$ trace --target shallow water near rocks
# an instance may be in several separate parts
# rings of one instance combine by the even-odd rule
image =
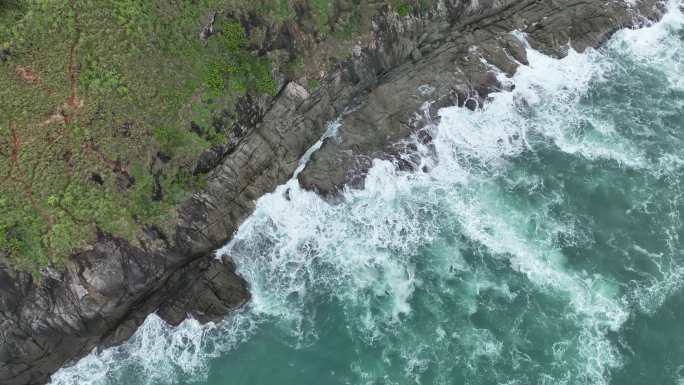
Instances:
[[[233,241],[218,252],[233,256],[242,275],[250,282],[253,299],[247,307],[220,323],[202,326],[191,319],[172,329],[153,314],[127,344],[90,355],[53,376],[52,385],[209,384],[422,384],[579,385],[684,384],[684,16],[675,1],[663,21],[645,29],[619,32],[604,48],[556,60],[529,50],[530,65],[522,67],[511,80],[515,91],[496,94],[481,111],[453,108],[441,109],[441,121],[431,128],[434,141],[430,146],[418,145],[426,172],[402,172],[387,161],[376,161],[363,191],[347,191],[343,202],[334,206],[299,188],[295,178],[259,200],[256,212],[241,226]]]

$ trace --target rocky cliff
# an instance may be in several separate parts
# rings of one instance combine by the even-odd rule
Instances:
[[[74,255],[61,271],[48,271],[41,280],[0,264],[0,383],[9,385],[44,384],[53,372],[97,347],[120,343],[132,334],[148,314],[155,311],[172,324],[180,323],[188,314],[203,321],[219,318],[249,299],[248,289],[229,260],[215,260],[211,252],[227,242],[242,221],[254,210],[254,201],[291,177],[303,153],[322,136],[328,122],[341,116],[342,125],[337,136],[327,140],[298,177],[302,186],[333,198],[342,186],[363,187],[363,179],[374,158],[394,159],[398,167],[412,168],[411,147],[401,141],[414,133],[427,144],[430,136],[420,130],[426,123],[437,119],[437,108],[454,105],[475,109],[486,101],[487,94],[500,88],[495,71],[513,74],[518,66],[526,63],[525,45],[520,37],[523,33],[533,48],[560,57],[571,47],[579,51],[599,45],[619,28],[638,27],[661,16],[662,4],[655,0],[628,1],[536,0],[447,0],[434,3],[428,11],[402,15],[388,7],[374,17],[369,34],[352,45],[350,55],[327,68],[320,86],[313,91],[289,81],[265,107],[254,100],[255,119],[245,124],[245,131],[229,149],[211,150],[202,155],[210,175],[206,187],[181,204],[172,238],[152,227],[147,229],[139,245],[102,233],[92,247]]]

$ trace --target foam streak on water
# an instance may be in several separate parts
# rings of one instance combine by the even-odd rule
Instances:
[[[229,383],[244,384],[290,383],[363,384],[608,384],[617,376],[623,385],[648,370],[637,366],[644,343],[632,332],[660,320],[662,309],[681,296],[684,265],[681,242],[684,162],[684,121],[683,14],[674,0],[664,20],[645,29],[619,32],[604,49],[570,54],[559,61],[529,49],[529,66],[522,66],[513,78],[501,80],[515,85],[514,91],[494,94],[481,111],[447,107],[440,111],[441,122],[432,129],[433,144],[417,143],[424,172],[401,172],[389,161],[375,160],[364,190],[346,190],[343,202],[333,205],[300,188],[295,178],[258,200],[256,210],[219,254],[230,254],[250,286],[253,298],[246,308],[217,324],[201,325],[191,319],[173,329],[152,314],[130,341],[121,346],[94,353],[54,376],[52,385]],[[667,358],[683,360],[655,370],[674,384],[681,384],[684,355],[673,351]],[[338,135],[335,122],[326,135]],[[320,141],[305,156],[298,173]],[[673,326],[673,337],[684,331]]]

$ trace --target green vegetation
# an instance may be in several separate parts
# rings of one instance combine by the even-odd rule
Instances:
[[[273,75],[277,72],[290,79],[309,78],[308,86],[313,89],[320,87],[318,77],[330,58],[349,55],[353,36],[368,27],[375,9],[358,0],[350,0],[343,8],[328,0],[120,0],[108,2],[97,0],[0,0],[0,189],[0,260],[34,273],[47,264],[58,268],[70,254],[94,241],[98,231],[126,238],[135,244],[143,227],[154,225],[170,235],[179,203],[205,185],[204,176],[193,172],[194,163],[205,149],[228,141],[238,114],[235,105],[244,95],[275,95],[280,89]],[[285,31],[299,31],[286,39],[298,39],[290,48],[272,47],[277,35]],[[215,13],[214,35],[200,40],[200,33]],[[406,14],[414,9],[410,6],[397,12]]]
[[[435,0],[391,0],[391,3],[394,8],[399,16],[404,17],[408,16],[415,13],[422,13],[427,11],[431,9],[435,6]]]
[[[244,28],[239,22],[235,21],[228,21],[223,24],[222,32],[224,45],[230,53],[236,53],[242,50],[246,47],[247,39],[246,33]]]
[[[240,96],[250,92],[273,95],[277,93],[277,86],[273,78],[271,63],[268,58],[253,56],[247,49],[247,37],[244,28],[239,22],[229,21],[224,24],[221,34],[224,47],[224,54],[213,63],[208,66],[205,78],[205,83],[209,90],[217,95],[231,93]]]
[[[404,17],[409,15],[413,10],[413,8],[410,4],[404,3],[402,4],[400,4],[397,8],[397,12],[400,16]]]
[[[221,64],[215,63],[211,63],[206,70],[205,83],[209,90],[216,94],[220,93],[224,90],[225,86],[224,74],[226,71],[222,68]]]
[[[314,11],[314,16],[317,23],[318,30],[324,34],[328,32],[329,28],[329,17],[332,0],[312,0],[312,4]]]
[[[308,82],[308,87],[313,90],[317,89],[319,88],[321,84],[320,80],[316,79],[309,79]]]

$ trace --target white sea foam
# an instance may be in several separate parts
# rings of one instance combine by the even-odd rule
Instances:
[[[637,30],[626,29],[618,32],[609,44],[610,48],[617,49],[651,68],[663,71],[669,79],[671,87],[675,88],[684,89],[684,54],[681,41],[678,36],[679,31],[684,27],[684,14],[682,10],[682,4],[680,0],[669,0],[667,4],[667,11],[662,20],[650,27]]]
[[[242,340],[253,334],[255,326],[249,316],[238,312],[230,319],[219,324],[211,323],[204,325],[193,319],[186,320],[177,327],[171,327],[156,315],[150,315],[132,337],[123,345],[94,352],[82,359],[74,366],[62,369],[52,377],[51,385],[97,385],[134,383],[140,385],[146,384],[173,383],[183,379],[201,380],[207,376],[207,366],[210,360],[229,349],[234,347]]]

